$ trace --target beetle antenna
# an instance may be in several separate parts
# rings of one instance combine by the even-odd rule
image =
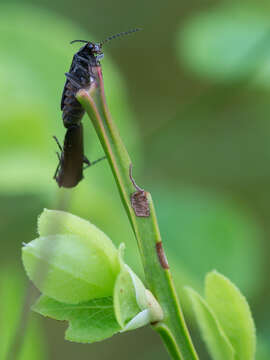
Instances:
[[[112,40],[116,38],[131,34],[132,33],[142,30],[142,28],[137,28],[133,29],[123,32],[118,33],[111,36],[110,36],[104,40],[102,41],[101,41],[100,45],[104,45],[103,44]]]
[[[80,42],[87,43],[90,41],[84,40],[74,40],[69,43],[72,44],[76,42]]]

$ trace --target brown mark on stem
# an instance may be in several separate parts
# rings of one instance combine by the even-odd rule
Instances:
[[[129,175],[130,179],[137,191],[131,194],[131,205],[137,217],[149,217],[150,215],[150,211],[148,202],[145,190],[139,187],[136,183],[132,175],[132,164],[130,164],[129,171]]]
[[[160,264],[161,264],[162,268],[167,269],[169,269],[169,265],[163,248],[162,243],[161,241],[160,241],[156,243],[156,249]]]

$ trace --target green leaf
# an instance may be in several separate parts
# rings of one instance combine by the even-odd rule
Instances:
[[[122,332],[132,330],[149,324],[152,322],[157,322],[163,320],[164,316],[162,308],[153,295],[149,290],[147,290],[142,282],[134,272],[130,269],[128,265],[124,264],[121,271],[116,280],[114,291],[114,308],[116,317],[122,328]],[[121,256],[121,246],[120,248],[120,258]]]
[[[218,320],[213,311],[202,297],[196,292],[190,288],[186,288],[186,289],[191,300],[198,324],[205,342],[211,355],[214,360],[233,360],[235,352],[231,344],[220,325]]]
[[[76,235],[65,234],[61,235],[53,235],[38,238],[27,244],[22,250],[23,263],[29,277],[39,289],[44,294],[59,301],[69,303],[77,303],[95,298],[110,296],[112,295],[115,281],[118,274],[119,270],[112,267],[110,262],[101,251],[99,247],[95,248],[88,238],[81,237]]]
[[[69,322],[69,326],[65,335],[66,340],[84,343],[90,343],[103,340],[113,335],[119,331],[120,327],[114,315],[113,303],[111,297],[107,297],[98,299],[94,299],[90,301],[78,304],[65,304],[52,299],[46,296],[41,296],[37,302],[33,307],[33,310],[45,316],[47,316],[57,320],[65,320]]]
[[[114,304],[115,314],[118,321],[123,329],[127,323],[135,316],[141,311],[141,310],[136,300],[136,295],[134,285],[131,277],[129,273],[124,266],[117,278],[115,285],[114,292]]]
[[[243,78],[255,74],[255,82],[260,85],[265,87],[269,87],[270,72],[270,66],[269,56],[270,52],[269,39],[269,11],[265,11],[265,6],[260,7],[259,2],[249,2],[243,7],[241,3],[226,2],[213,8],[209,11],[204,11],[197,14],[179,31],[178,44],[178,53],[181,58],[189,68],[199,75],[207,77],[212,80],[223,82],[229,82]]]
[[[71,234],[80,236],[88,247],[99,254],[99,257],[103,257],[106,264],[110,264],[112,273],[120,271],[120,268],[117,248],[114,245],[109,237],[102,231],[93,224],[86,220],[67,212],[55,210],[44,209],[44,210],[38,219],[38,232],[41,237],[57,234]]]
[[[227,336],[236,352],[236,360],[250,360],[254,359],[256,345],[255,326],[248,303],[237,287],[227,278],[215,271],[213,271],[207,275],[206,280],[205,291],[206,301],[213,310],[226,335]]]
[[[124,242],[126,246],[125,253],[125,260],[134,271],[143,279],[144,275],[139,252],[136,242],[134,240],[134,234],[124,210],[120,201],[119,203],[119,195],[115,190],[115,185],[111,178],[111,173],[108,165],[105,160],[103,164],[95,166],[94,172],[90,169],[91,176],[86,176],[79,186],[74,189],[75,193],[72,199],[72,203],[70,209],[71,213],[78,214],[86,219],[91,219],[91,222],[99,226],[110,238],[117,247]],[[105,186],[99,182],[94,184],[92,183],[93,179],[92,174],[98,179],[102,179],[104,177],[111,180],[111,182]],[[107,169],[105,174],[104,171],[103,166]],[[118,231],[120,227],[122,231]]]

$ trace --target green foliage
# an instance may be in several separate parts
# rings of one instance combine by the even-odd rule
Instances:
[[[127,265],[123,264],[121,271],[118,276],[114,289],[114,305],[115,315],[119,323],[122,327],[124,331],[132,330],[150,323],[155,322],[162,321],[164,317],[163,310],[151,292],[145,288],[142,282],[137,276]]]
[[[114,293],[114,302],[115,314],[118,322],[123,329],[127,323],[137,314],[140,312],[140,308],[136,300],[136,295],[134,287],[132,280],[128,271],[124,268],[119,275],[115,284]]]
[[[220,325],[216,316],[209,305],[207,303],[199,294],[190,288],[187,288],[188,294],[190,297],[194,311],[196,315],[197,321],[204,340],[208,346],[209,351],[211,355],[214,360],[235,360],[235,352],[232,346]]]
[[[242,3],[229,2],[212,8],[211,11],[206,11],[199,13],[190,19],[184,27],[180,29],[177,44],[177,49],[179,57],[184,60],[185,64],[196,73],[212,80],[223,82],[231,82],[252,75],[256,72],[254,81],[258,85],[269,88],[270,73],[269,58],[270,53],[269,38],[269,12],[266,12],[264,6],[260,7],[260,3],[252,2],[246,2],[244,8]]]
[[[113,291],[114,284],[116,277],[120,270],[120,266],[117,250],[107,236],[95,226],[84,220],[68,213],[57,211],[45,210],[39,218],[38,227],[40,237],[33,241],[22,249],[23,257],[23,262],[28,275],[39,289],[46,295],[53,298],[58,301],[69,303],[77,303],[96,298],[110,296]]]
[[[76,304],[68,304],[59,302],[46,296],[41,296],[37,302],[33,307],[33,310],[45,316],[58,320],[65,320],[69,322],[69,326],[65,335],[66,340],[84,343],[90,343],[102,340],[111,336],[120,331],[121,328],[116,319],[114,314],[113,301],[111,297],[96,299],[84,303]]]
[[[64,234],[62,235],[57,234],[45,237],[40,237],[32,241],[22,249],[23,259],[23,263],[27,273],[30,278],[42,293],[59,301],[70,303],[77,303],[100,297],[105,297],[111,295],[113,290],[114,284],[119,268],[113,269],[110,263],[104,255],[98,251],[82,237]]]
[[[236,286],[225,277],[215,271],[207,274],[205,286],[205,300],[192,289],[187,289],[191,299],[196,318],[204,339],[211,355],[214,360],[225,360],[229,359],[240,360],[253,360],[255,356],[256,339],[254,322],[247,302]]]
[[[66,212],[45,209],[38,219],[38,232],[41,237],[56,234],[64,234],[77,235],[82,238],[83,243],[93,250],[94,248],[98,256],[102,259],[107,261],[110,268],[109,272],[119,272],[120,267],[118,251],[109,237],[92,223],[79,217]]]
[[[70,323],[66,335],[66,339],[79,342],[91,342],[98,341],[111,336],[116,332],[134,329],[162,319],[163,315],[162,311],[151,293],[145,289],[143,284],[122,259],[123,245],[117,251],[110,239],[99,229],[85,220],[66,212],[45,209],[38,220],[38,229],[40,237],[25,245],[22,250],[23,263],[28,276],[43,294],[33,309],[41,314],[59,320],[66,320]]]
[[[216,272],[207,274],[205,288],[205,293],[206,301],[213,310],[220,324],[236,352],[236,359],[240,360],[242,359],[249,360],[254,359],[256,343],[255,328],[254,323],[249,306],[244,296],[240,292],[238,288],[227,279],[227,278]]]

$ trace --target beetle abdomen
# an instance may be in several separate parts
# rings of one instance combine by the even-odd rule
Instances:
[[[74,87],[68,79],[64,88],[62,107],[62,114],[63,122],[65,127],[68,128],[73,125],[79,124],[85,112],[83,108],[76,98],[76,93],[78,89]]]
[[[90,75],[89,71],[90,67],[89,62],[89,58],[81,51],[74,55],[70,69],[69,73],[65,74],[67,78],[63,91],[61,103],[61,109],[63,112],[62,116],[65,128],[68,128],[73,125],[78,125],[80,122],[85,112],[81,105],[76,98],[76,94],[79,89],[86,87],[90,85]]]

